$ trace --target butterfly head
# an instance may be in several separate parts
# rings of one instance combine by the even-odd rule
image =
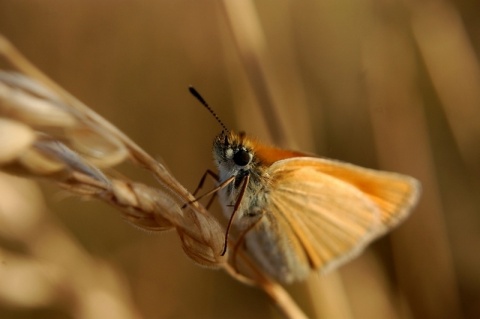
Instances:
[[[221,174],[232,176],[241,173],[249,172],[255,164],[255,160],[252,142],[246,138],[244,133],[239,134],[231,131],[224,131],[214,139],[213,152],[215,162],[219,169]]]

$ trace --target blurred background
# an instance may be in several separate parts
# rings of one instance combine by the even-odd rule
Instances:
[[[0,0],[0,32],[47,75],[126,133],[149,153],[162,160],[183,185],[193,191],[206,168],[212,169],[211,142],[222,128],[186,91],[193,84],[230,128],[244,131],[263,140],[364,166],[409,174],[421,180],[424,190],[419,206],[401,227],[372,245],[367,252],[338,271],[323,277],[315,275],[307,282],[287,288],[309,317],[340,318],[480,318],[480,74],[478,54],[480,49],[480,1],[369,1],[335,0],[295,2],[291,1],[259,1],[249,7],[236,6],[229,1],[150,1],[144,0],[60,1]],[[125,318],[282,318],[259,289],[242,285],[222,272],[198,267],[184,255],[174,232],[151,234],[128,225],[114,209],[104,204],[71,196],[51,184],[40,182],[43,199],[33,186],[1,174],[2,202],[18,183],[19,195],[31,190],[27,202],[38,208],[43,224],[51,225],[58,237],[40,244],[21,238],[14,240],[1,230],[0,287],[0,318],[88,318],[72,296],[64,296],[62,288],[71,278],[46,275],[42,279],[55,281],[56,292],[43,292],[35,278],[5,262],[7,254],[23,255],[32,248],[49,251],[53,261],[75,250],[89,266],[86,278],[107,278],[123,303]],[[93,308],[108,311],[109,298],[91,294]],[[134,180],[148,180],[142,172],[127,166],[120,171]],[[271,111],[280,117],[279,136],[268,115]],[[11,294],[7,284],[24,288],[20,294]],[[249,36],[252,41],[255,55],[248,55]],[[92,292],[79,288],[78,295]],[[43,262],[30,257],[28,263]],[[81,272],[83,263],[74,264]]]

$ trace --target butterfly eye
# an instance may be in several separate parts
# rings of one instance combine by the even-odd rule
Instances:
[[[251,159],[251,155],[248,151],[244,149],[239,149],[234,155],[233,160],[235,164],[239,166],[243,166],[247,165],[250,161]]]

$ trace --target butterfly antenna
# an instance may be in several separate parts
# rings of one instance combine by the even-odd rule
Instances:
[[[205,108],[211,113],[218,123],[222,126],[223,130],[223,131],[228,132],[228,130],[227,128],[218,116],[208,104],[205,100],[200,94],[193,86],[189,86],[189,91]]]

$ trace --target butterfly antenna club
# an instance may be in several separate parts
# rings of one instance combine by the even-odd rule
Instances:
[[[212,115],[216,120],[222,127],[225,132],[228,132],[228,130],[226,126],[225,125],[214,111],[208,104],[205,100],[200,94],[193,86],[189,86],[189,92],[206,108]]]

